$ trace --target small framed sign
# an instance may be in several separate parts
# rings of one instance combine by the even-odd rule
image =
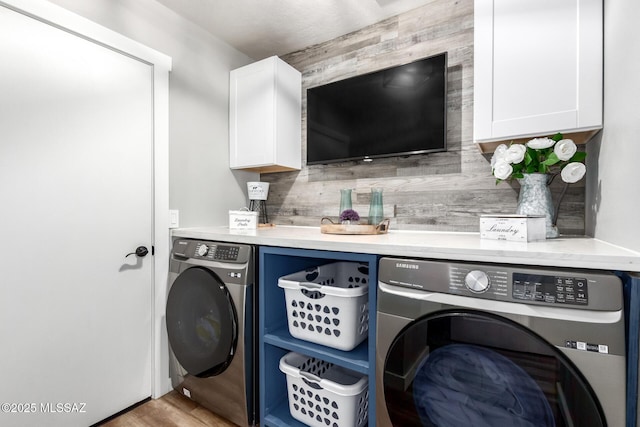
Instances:
[[[229,210],[229,229],[234,230],[253,230],[257,229],[257,222],[258,212],[251,211],[247,210]]]
[[[480,218],[480,234],[482,239],[501,240],[523,242],[527,242],[546,239],[546,228],[544,216],[511,215],[482,215]]]

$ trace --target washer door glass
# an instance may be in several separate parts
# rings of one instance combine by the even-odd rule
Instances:
[[[192,267],[179,274],[171,287],[167,300],[166,317],[168,336],[171,348],[180,364],[189,374],[201,377],[206,377],[219,374],[227,368],[233,357],[237,342],[237,316],[231,298],[225,285],[215,273],[207,269],[199,267]]]
[[[488,313],[468,310],[439,312],[420,319],[407,326],[394,340],[387,355],[384,368],[384,397],[389,415],[394,426],[483,427],[510,426],[544,427],[557,426],[606,426],[603,412],[589,385],[570,360],[552,345],[531,331],[508,319]]]

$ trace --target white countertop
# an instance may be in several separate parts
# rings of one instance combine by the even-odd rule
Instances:
[[[600,240],[584,237],[563,236],[543,241],[524,243],[480,239],[479,233],[467,233],[390,230],[387,234],[375,235],[342,235],[322,234],[319,227],[283,226],[278,225],[253,231],[234,231],[225,226],[185,228],[173,229],[172,236],[267,246],[387,255],[404,257],[532,265],[560,267],[598,269],[640,272],[640,253],[616,246]]]

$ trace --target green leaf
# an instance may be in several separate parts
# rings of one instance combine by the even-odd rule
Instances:
[[[576,152],[571,158],[569,161],[572,162],[580,162],[584,161],[587,155],[587,153],[585,152]]]
[[[533,160],[533,158],[529,150],[531,149],[527,148],[527,150],[525,153],[524,160],[524,164],[527,165],[531,164],[531,163]]]
[[[512,177],[515,179],[522,179],[524,177],[523,173],[519,172],[517,173],[512,173]]]
[[[555,140],[553,141],[557,142],[563,139],[563,134],[561,133],[557,133],[550,138],[550,139]]]
[[[560,160],[556,154],[557,153],[553,152],[549,154],[548,158],[544,161],[541,163],[544,164],[546,166],[551,166],[560,162]]]
[[[544,163],[540,163],[539,166],[538,171],[536,172],[542,173],[546,173],[548,172],[548,168]]]
[[[540,150],[536,150],[529,147],[528,146],[525,155],[525,165],[528,167],[533,167],[537,169],[539,161]]]

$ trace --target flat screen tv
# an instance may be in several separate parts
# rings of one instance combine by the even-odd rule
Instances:
[[[355,160],[369,160],[382,157],[403,156],[433,152],[446,151],[447,73],[447,56],[446,52],[410,63],[357,76],[307,89],[307,164],[323,164]]]

